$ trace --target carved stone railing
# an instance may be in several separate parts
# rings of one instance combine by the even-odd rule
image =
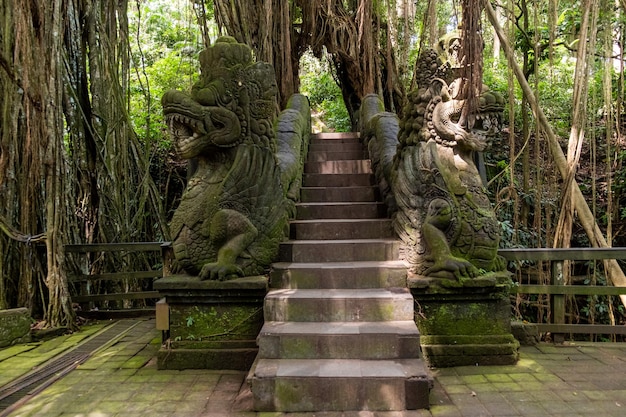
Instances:
[[[257,353],[256,338],[263,324],[263,302],[268,286],[267,273],[271,263],[277,260],[280,243],[288,238],[288,221],[295,215],[311,128],[309,101],[300,93],[291,97],[285,110],[278,113],[274,70],[269,64],[253,61],[250,48],[224,36],[200,54],[202,76],[190,94],[174,91],[167,92],[162,99],[165,117],[180,157],[193,160],[197,168],[192,172],[180,204],[173,217],[171,228],[174,263],[185,271],[166,276],[155,282],[155,287],[166,301],[160,305],[164,318],[158,324],[168,337],[158,356],[158,368],[163,369],[208,368],[247,370]]]
[[[409,93],[401,118],[386,111],[376,95],[365,96],[361,110],[361,136],[367,145],[378,185],[386,203],[396,232],[403,243],[402,257],[408,264],[407,283],[418,305],[416,320],[421,333],[422,348],[430,364],[438,367],[477,364],[510,364],[517,360],[518,343],[511,334],[509,291],[512,283],[504,258],[499,255],[500,227],[475,162],[475,155],[485,149],[498,130],[504,99],[485,88],[480,93],[478,113],[469,115],[463,113],[465,102],[457,98],[462,81],[453,78],[449,62],[442,64],[436,51],[428,51],[417,60],[418,87]]]

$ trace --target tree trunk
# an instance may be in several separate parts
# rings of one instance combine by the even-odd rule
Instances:
[[[299,80],[298,76],[299,60],[305,49],[301,49],[294,43],[292,21],[293,20],[291,2],[282,0],[249,0],[240,3],[227,0],[214,0],[214,7],[216,20],[221,31],[225,31],[239,42],[247,45],[253,49],[257,60],[271,63],[275,70],[278,89],[278,103],[281,108],[285,108],[289,97],[299,90]]]
[[[7,200],[2,206],[4,219],[28,237],[43,229],[46,235],[46,261],[31,244],[0,243],[0,249],[4,255],[9,248],[9,266],[12,270],[3,270],[19,277],[18,305],[29,307],[32,315],[40,281],[49,289],[44,318],[51,326],[74,326],[74,316],[68,295],[63,252],[63,239],[67,231],[65,220],[68,216],[65,180],[65,159],[63,153],[63,128],[61,98],[63,72],[60,60],[64,20],[62,0],[38,0],[24,4],[20,2],[2,2],[0,8],[3,15],[2,62],[3,122],[0,163],[0,189]],[[8,263],[0,262],[3,268]],[[10,258],[12,254],[19,262]]]
[[[513,59],[513,51],[504,33],[497,20],[495,12],[489,1],[483,0],[488,19],[493,26],[499,38],[505,54],[510,57],[514,72],[523,91],[527,98],[537,120],[549,141],[552,156],[563,180],[567,179],[569,172],[566,158],[554,133],[546,117],[538,103],[520,68]],[[572,204],[577,212],[580,221],[593,247],[609,247],[576,181],[572,180],[571,186],[572,198]],[[606,260],[605,265],[607,276],[615,286],[626,286],[626,277],[616,260]],[[626,305],[626,295],[621,295],[622,304]]]
[[[404,96],[397,66],[395,52],[398,48],[395,28],[396,4],[366,0],[351,1],[331,0],[295,0],[291,2],[278,0],[264,1],[259,0],[243,1],[214,0],[214,8],[218,26],[239,41],[248,45],[254,50],[257,59],[272,63],[275,69],[279,91],[279,104],[283,109],[289,97],[299,89],[299,59],[309,47],[317,58],[330,58],[348,112],[355,128],[361,98],[370,93],[377,93],[382,97],[387,109],[400,109]],[[402,38],[408,42],[411,33],[403,33]],[[302,22],[294,22],[297,17]],[[402,26],[410,30],[408,25]],[[394,88],[387,88],[391,84]]]
[[[73,21],[67,26],[73,31],[66,36],[66,46],[72,67],[69,76],[65,113],[69,116],[69,145],[75,155],[73,170],[78,180],[76,187],[77,200],[81,202],[80,208],[82,236],[76,238],[90,243],[127,242],[147,240],[170,240],[160,193],[150,174],[150,162],[157,145],[148,137],[140,141],[133,130],[128,111],[128,87],[130,62],[127,11],[129,3],[125,0],[71,0]],[[79,267],[90,272],[121,272],[143,268],[145,263],[154,263],[141,257],[121,258],[122,254],[110,254],[105,257],[83,258]],[[119,291],[138,290],[138,283],[126,282],[111,290]]]
[[[149,166],[155,144],[139,141],[132,129],[128,115],[127,101],[129,60],[127,12],[127,1],[107,0],[64,0],[20,2],[0,0],[1,35],[0,40],[0,79],[2,128],[0,133],[0,217],[3,231],[0,235],[0,307],[27,306],[34,313],[42,313],[50,325],[74,326],[74,319],[66,278],[69,259],[64,258],[64,243],[161,240],[169,238],[159,192],[150,175]],[[118,271],[143,267],[147,260],[134,258],[107,260]],[[46,251],[35,246],[31,237],[42,231],[46,234]],[[85,263],[82,272],[97,270],[100,265]],[[44,284],[48,287],[48,294],[38,297]],[[35,312],[35,306],[42,303],[44,307]],[[72,154],[71,160],[66,154],[66,148]],[[70,206],[78,201],[78,207]]]

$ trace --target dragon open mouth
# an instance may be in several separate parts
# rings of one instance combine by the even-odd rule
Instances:
[[[501,127],[501,120],[503,108],[503,98],[499,94],[489,91],[484,91],[480,98],[478,113],[471,117],[470,129],[471,134],[485,147],[490,145],[491,141],[499,134]]]
[[[464,143],[459,143],[460,146],[463,146],[475,151],[482,151],[489,146],[493,139],[500,131],[498,114],[493,113],[480,113],[470,117],[470,121],[468,124],[471,126],[468,130],[468,134],[464,136]]]
[[[179,113],[170,113],[165,115],[166,121],[170,135],[174,138],[174,144],[178,152],[182,155],[186,155],[192,152],[198,141],[197,139],[206,135],[203,123],[199,121]]]
[[[479,113],[473,117],[473,124],[470,130],[475,133],[483,136],[486,138],[490,138],[496,135],[500,130],[500,116],[496,113]]]

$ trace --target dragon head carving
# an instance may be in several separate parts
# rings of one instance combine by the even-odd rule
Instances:
[[[244,140],[241,136],[241,123],[235,112],[225,108],[216,106],[203,106],[186,94],[175,90],[170,90],[164,94],[162,101],[166,122],[176,150],[182,158],[189,159],[194,158],[213,147],[232,147],[239,144]]]
[[[505,262],[497,253],[499,242],[499,226],[475,162],[474,153],[484,151],[499,131],[504,99],[484,86],[478,93],[478,107],[475,114],[467,114],[466,101],[459,98],[463,80],[454,77],[456,37],[452,36],[440,46],[449,53],[442,59],[436,51],[428,51],[418,60],[416,69],[418,88],[409,93],[403,116],[399,123],[399,145],[394,162],[395,173],[391,178],[392,188],[398,207],[394,221],[398,234],[406,245],[406,257],[410,265],[409,271],[418,277],[466,280],[494,272],[498,274],[505,269]]]
[[[284,236],[290,207],[285,196],[281,181],[281,173],[276,154],[277,142],[273,124],[278,114],[276,79],[273,67],[265,62],[253,62],[251,49],[229,37],[222,37],[200,54],[201,76],[189,93],[168,90],[161,99],[166,122],[176,150],[182,158],[195,160],[179,205],[173,215],[170,226],[174,256],[178,264],[189,276],[197,276],[201,279],[225,280],[247,275],[263,274],[278,252],[278,245]]]
[[[431,140],[445,146],[454,147],[467,152],[485,150],[495,136],[499,133],[504,101],[502,95],[492,91],[485,85],[480,93],[478,111],[462,120],[462,114],[465,100],[458,99],[461,82],[460,78],[453,79],[453,68],[449,59],[443,62],[440,55],[433,50],[424,53],[418,62],[418,89],[408,94],[408,102],[404,109],[404,116],[400,123],[401,132],[398,139],[403,147]]]
[[[219,148],[231,148],[243,143],[257,144],[263,147],[275,148],[275,141],[271,123],[277,115],[276,93],[277,89],[273,69],[269,64],[261,62],[253,63],[250,47],[240,44],[230,37],[221,37],[209,48],[200,53],[200,58],[202,75],[200,79],[193,87],[190,95],[179,91],[171,90],[165,93],[161,100],[165,119],[176,149],[183,158],[190,159]]]

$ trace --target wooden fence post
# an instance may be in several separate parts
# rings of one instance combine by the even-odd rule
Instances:
[[[174,260],[174,256],[173,249],[170,243],[168,242],[161,245],[162,260],[162,268],[163,272],[162,277],[170,276],[172,273],[172,265]]]
[[[562,294],[552,294],[550,298],[552,321],[553,324],[565,324],[565,296]],[[564,264],[564,260],[556,260],[551,262],[551,285],[564,285],[563,270]],[[564,342],[564,335],[559,333],[552,334],[554,343],[560,343]]]

